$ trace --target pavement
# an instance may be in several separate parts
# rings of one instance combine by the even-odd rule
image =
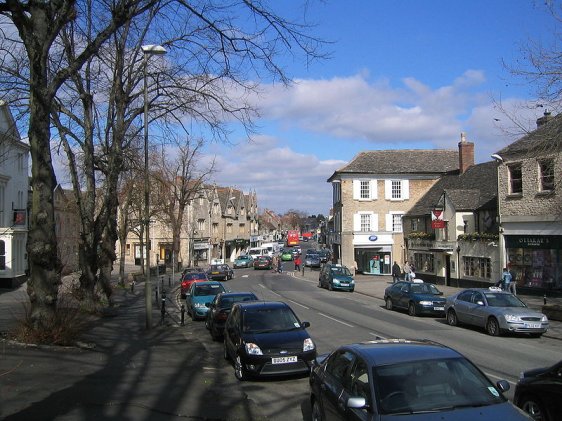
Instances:
[[[160,306],[153,304],[153,329],[145,330],[146,316],[144,297],[144,283],[140,282],[132,293],[129,289],[115,288],[113,297],[114,306],[98,317],[91,317],[79,343],[71,347],[28,345],[0,338],[0,420],[97,420],[104,419],[127,420],[155,420],[175,418],[186,418],[196,420],[255,420],[268,419],[256,404],[245,395],[233,376],[224,376],[221,367],[228,363],[207,350],[204,343],[198,339],[188,322],[182,327],[176,303],[170,292],[167,299],[169,314],[164,323],[160,324]],[[25,313],[24,306],[28,299],[25,285],[13,290],[0,290],[0,335],[11,330]],[[356,278],[356,293],[382,300],[385,288],[392,284],[389,276],[372,276],[358,274]],[[550,330],[542,336],[562,340],[562,322],[551,321]],[[542,297],[520,296],[530,307],[540,309],[543,303]],[[303,277],[316,281],[319,273],[308,269],[303,272],[288,272],[296,278]],[[458,288],[439,286],[446,297],[456,292]],[[164,275],[164,287],[169,290],[174,290],[173,279],[167,288],[168,275]],[[562,299],[551,299],[556,303]]]

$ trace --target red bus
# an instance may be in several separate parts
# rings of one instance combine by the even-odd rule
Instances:
[[[287,233],[287,245],[288,247],[297,246],[299,245],[299,231],[295,230],[289,230]]]

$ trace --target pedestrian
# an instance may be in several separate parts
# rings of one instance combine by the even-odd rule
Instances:
[[[411,280],[411,267],[408,261],[405,261],[405,263],[403,267],[403,270],[406,282]]]
[[[511,288],[510,285],[512,281],[512,276],[510,272],[509,272],[507,268],[503,268],[502,279],[502,286],[504,291],[510,291]]]
[[[277,269],[278,273],[282,273],[283,268],[282,267],[282,261],[279,257],[277,260]]]
[[[510,292],[514,295],[516,295],[516,285],[517,285],[515,272],[510,268],[508,266],[508,270],[511,276],[511,281],[509,285],[510,289]]]
[[[396,261],[395,260],[392,269],[393,283],[399,282],[401,274],[401,269],[399,265],[398,265]]]
[[[300,256],[297,256],[294,261],[295,269],[295,271],[299,271],[300,270],[301,260]]]
[[[277,256],[274,255],[272,259],[272,272],[276,272],[277,271],[277,267],[278,261],[279,260]]]

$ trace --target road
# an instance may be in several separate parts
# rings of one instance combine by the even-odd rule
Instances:
[[[385,310],[383,301],[357,293],[332,292],[316,287],[318,282],[292,276],[292,272],[280,274],[250,269],[238,269],[235,278],[224,284],[228,289],[236,291],[252,291],[263,300],[280,300],[289,303],[302,321],[308,321],[312,324],[308,330],[316,344],[319,354],[327,353],[340,344],[370,340],[377,338],[423,338],[437,341],[458,350],[475,363],[493,380],[506,379],[513,386],[516,382],[520,371],[529,368],[550,365],[560,360],[559,342],[552,339],[509,336],[503,337],[491,337],[477,329],[453,327],[447,325],[444,319],[425,317],[413,318],[402,312]],[[212,369],[232,378],[234,387],[240,387],[243,393],[258,406],[268,419],[310,419],[310,409],[308,403],[308,379],[304,377],[297,378],[260,380],[236,383],[231,365],[222,359],[223,351],[222,343],[212,341],[202,322],[193,322],[189,320],[185,335],[200,337],[210,354],[215,356],[218,365]],[[292,269],[292,263],[288,262],[284,267]],[[511,399],[513,389],[505,395]]]

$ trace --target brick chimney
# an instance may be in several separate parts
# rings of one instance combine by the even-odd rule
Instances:
[[[459,152],[459,169],[461,174],[465,172],[470,167],[474,165],[474,143],[466,141],[466,133],[461,131],[461,140],[458,144]]]
[[[543,117],[541,117],[536,120],[537,128],[545,124],[553,118],[550,111],[545,111]]]

